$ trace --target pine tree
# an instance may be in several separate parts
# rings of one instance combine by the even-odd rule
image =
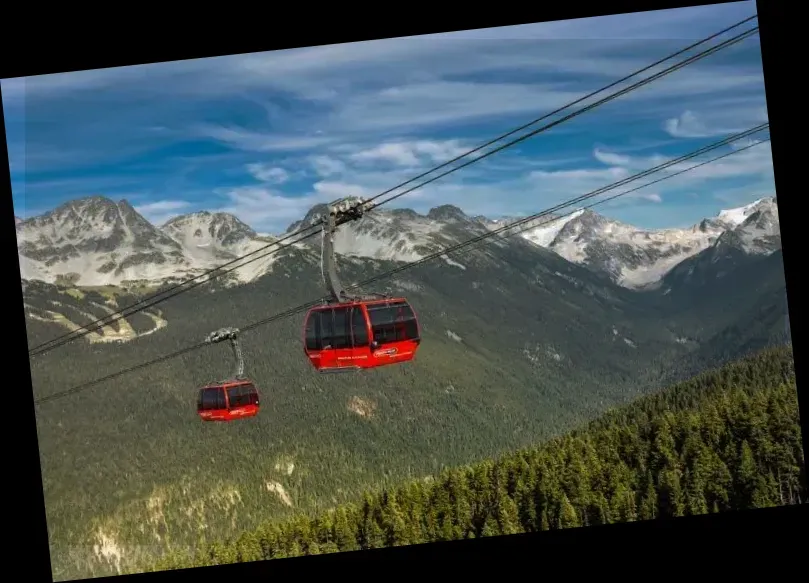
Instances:
[[[487,515],[484,521],[483,527],[481,533],[482,537],[498,536],[498,535],[502,534],[499,530],[499,526],[497,520],[491,515]]]
[[[358,549],[357,540],[357,534],[352,526],[348,516],[352,508],[341,506],[336,509],[333,528],[334,529],[332,539],[340,551],[350,551]]]
[[[263,559],[262,558],[262,549],[256,532],[247,532],[241,536],[237,543],[238,553],[237,562],[249,562]]]
[[[425,530],[426,520],[426,509],[424,505],[424,496],[421,482],[414,482],[409,487],[409,492],[410,508],[406,518],[407,533],[407,537],[411,544],[418,544],[427,542]]]
[[[687,487],[686,492],[685,513],[689,515],[700,515],[708,513],[708,504],[704,494],[702,484],[687,473],[686,478]]]
[[[725,462],[714,452],[708,451],[710,472],[709,478],[706,481],[706,492],[708,500],[711,506],[716,505],[719,510],[725,510],[729,509],[730,501],[730,492],[733,487],[733,483],[731,474]]]
[[[546,531],[550,530],[550,526],[551,522],[549,517],[547,508],[546,507],[542,509],[541,516],[540,525],[541,531]]]
[[[676,468],[678,464],[675,441],[672,432],[670,420],[667,416],[662,416],[657,423],[650,460],[654,471],[659,471],[665,468]]]
[[[737,508],[741,509],[756,508],[756,498],[759,474],[757,466],[751,449],[747,440],[743,440],[741,444],[740,449],[738,468],[736,475],[737,493]]]
[[[612,517],[614,521],[623,522],[631,522],[637,520],[637,514],[635,498],[635,492],[623,486],[620,486],[613,496],[612,509]]]
[[[363,505],[362,514],[362,519],[359,536],[361,547],[367,549],[381,548],[385,546],[385,535],[376,518],[376,501],[366,494]]]
[[[515,502],[518,508],[519,520],[522,530],[528,532],[536,532],[539,528],[536,505],[534,501],[534,486],[533,481],[528,475],[529,470],[527,464],[522,474],[518,477],[516,485]]]
[[[669,469],[665,469],[661,471],[659,479],[658,502],[659,515],[662,517],[678,517],[683,516],[684,508],[684,503],[679,474],[678,470]]]
[[[578,440],[569,447],[567,452],[568,458],[568,465],[564,474],[563,481],[572,501],[577,507],[582,508],[585,527],[590,522],[587,509],[590,503],[591,493],[589,481],[590,479],[589,472],[579,451],[581,444]]]
[[[287,557],[295,557],[302,556],[303,552],[301,547],[297,540],[292,540],[290,544],[288,545],[287,550]]]
[[[452,522],[453,530],[452,535],[453,539],[458,539],[465,538],[467,534],[472,528],[472,506],[470,502],[471,493],[463,470],[455,470],[450,473],[447,485],[449,489],[450,500],[453,506],[452,517]]]
[[[592,517],[593,523],[598,524],[610,524],[613,520],[613,514],[612,509],[607,499],[603,493],[600,491],[591,495],[591,499],[589,515]]]
[[[752,508],[762,508],[771,507],[776,505],[773,494],[774,489],[772,484],[768,479],[761,475],[758,475],[756,479],[754,488],[751,494],[751,498],[750,500]]]
[[[391,490],[383,493],[380,513],[382,524],[381,524],[385,539],[386,546],[398,546],[410,544],[406,537],[407,533],[406,524],[404,515],[399,507],[395,493]]]
[[[335,542],[329,541],[320,546],[320,554],[331,554],[335,553],[340,552],[340,550]]]
[[[332,538],[334,530],[334,511],[329,511],[322,514],[310,523],[305,517],[301,520],[299,528],[306,540],[314,538],[322,544],[332,542]]]
[[[514,501],[508,493],[505,488],[501,487],[498,492],[495,503],[495,514],[498,524],[500,533],[507,535],[519,533],[520,531],[519,515],[517,507]]]
[[[563,492],[559,507],[558,516],[558,528],[571,528],[580,526],[580,521],[575,509],[568,498]]]
[[[640,510],[640,516],[641,520],[647,520],[656,519],[658,515],[658,498],[656,489],[650,473],[648,473],[646,480],[647,486],[641,501]]]

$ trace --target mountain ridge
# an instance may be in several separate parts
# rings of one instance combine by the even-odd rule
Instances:
[[[125,200],[117,202],[98,195],[70,201],[47,213],[17,223],[18,250],[21,264],[21,279],[36,279],[50,283],[65,281],[82,286],[138,284],[158,285],[199,274],[278,240],[279,236],[261,234],[232,214],[205,210],[176,216],[159,226],[153,225]],[[748,255],[767,254],[780,248],[780,225],[775,197],[764,197],[742,207],[726,209],[687,228],[640,229],[584,208],[562,215],[543,216],[520,226],[522,239],[609,277],[613,282],[633,290],[659,285],[666,275],[688,259],[707,249],[729,244]],[[493,219],[468,215],[456,205],[435,206],[424,215],[410,209],[381,209],[341,228],[335,238],[335,250],[340,255],[398,261],[414,261],[434,252],[521,219],[512,217]],[[267,273],[284,249],[236,270],[234,282],[243,284]],[[309,225],[327,209],[321,204],[311,207],[301,220],[291,223],[283,235]],[[294,243],[298,247],[319,247],[319,240]]]

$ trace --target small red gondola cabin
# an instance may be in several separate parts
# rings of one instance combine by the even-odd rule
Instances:
[[[304,341],[305,353],[315,368],[321,373],[353,371],[406,362],[413,359],[420,344],[420,329],[415,312],[405,298],[354,301],[331,304],[310,309],[304,322]]]
[[[205,421],[229,421],[257,416],[259,409],[259,397],[257,389],[252,382],[245,380],[235,380],[204,387],[199,390],[197,407],[200,418]]]

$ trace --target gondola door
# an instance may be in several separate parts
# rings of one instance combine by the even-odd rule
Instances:
[[[343,305],[332,306],[330,312],[332,324],[331,346],[334,360],[332,366],[338,371],[355,369],[357,365],[355,361],[357,356],[353,338],[352,322],[351,317],[355,306]]]
[[[316,350],[318,354],[318,370],[325,373],[330,372],[342,372],[354,369],[355,351],[353,344],[350,314],[351,316],[351,306],[343,305],[335,305],[313,311],[307,324],[307,342],[310,350]]]
[[[211,386],[200,389],[198,400],[198,413],[203,420],[210,421],[220,421],[227,420],[228,416],[228,410],[224,388],[221,386]]]
[[[367,365],[371,357],[370,338],[370,327],[367,318],[367,314],[364,305],[360,304],[355,304],[349,308],[350,327],[352,346],[352,367],[363,367]]]

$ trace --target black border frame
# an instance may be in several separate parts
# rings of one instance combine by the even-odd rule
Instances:
[[[343,5],[319,5],[315,10],[327,24],[322,30],[313,25],[311,7],[303,7],[304,18],[295,19],[293,6],[267,6],[266,16],[255,19],[231,18],[200,4],[195,12],[178,10],[185,18],[170,22],[168,9],[152,12],[140,4],[138,12],[117,4],[106,21],[97,8],[60,15],[56,5],[19,36],[4,35],[1,78],[270,50],[458,30],[726,3],[722,2],[611,0],[610,4],[534,3],[535,10],[500,7],[429,14],[429,21],[416,5],[394,6],[377,3],[355,11]],[[445,560],[460,566],[476,558],[490,561],[495,573],[527,567],[531,577],[605,575],[609,572],[659,578],[682,566],[686,573],[708,575],[706,565],[718,560],[716,574],[727,576],[736,569],[750,577],[754,560],[763,558],[766,575],[773,576],[778,567],[792,571],[792,560],[799,558],[800,536],[795,535],[809,516],[806,505],[547,532],[310,557],[125,576],[151,580],[241,579],[265,575],[302,574],[311,569],[348,567],[348,576],[371,574],[357,569],[379,560],[414,560],[416,577],[428,574],[420,560],[435,562]],[[6,412],[4,428],[6,449],[15,456],[4,461],[9,476],[4,518],[17,552],[5,554],[7,571],[22,569],[29,580],[52,580],[33,397],[32,393],[25,415],[20,407]],[[799,249],[800,214],[796,196],[786,191],[794,165],[788,157],[786,119],[780,113],[786,106],[779,65],[787,63],[781,49],[781,19],[786,4],[780,0],[757,0],[776,188],[785,194],[778,199],[796,375],[801,367]],[[8,229],[3,231],[7,270],[15,281],[19,262],[10,224],[13,213],[9,167],[0,162]],[[25,342],[10,341],[5,349],[12,361],[20,363],[14,387],[31,381]],[[807,397],[798,385],[804,452],[809,452]],[[7,31],[35,22],[23,10],[6,13]],[[18,308],[9,325],[26,337],[23,311]],[[14,284],[10,303],[22,304],[22,290]],[[278,33],[299,24],[297,38]],[[0,160],[8,157],[6,140],[0,140]],[[371,576],[384,578],[390,574],[382,569]],[[5,139],[5,121],[0,115],[0,129]],[[334,25],[341,15],[346,24]],[[225,36],[237,26],[237,34]],[[23,525],[26,532],[13,532]]]

